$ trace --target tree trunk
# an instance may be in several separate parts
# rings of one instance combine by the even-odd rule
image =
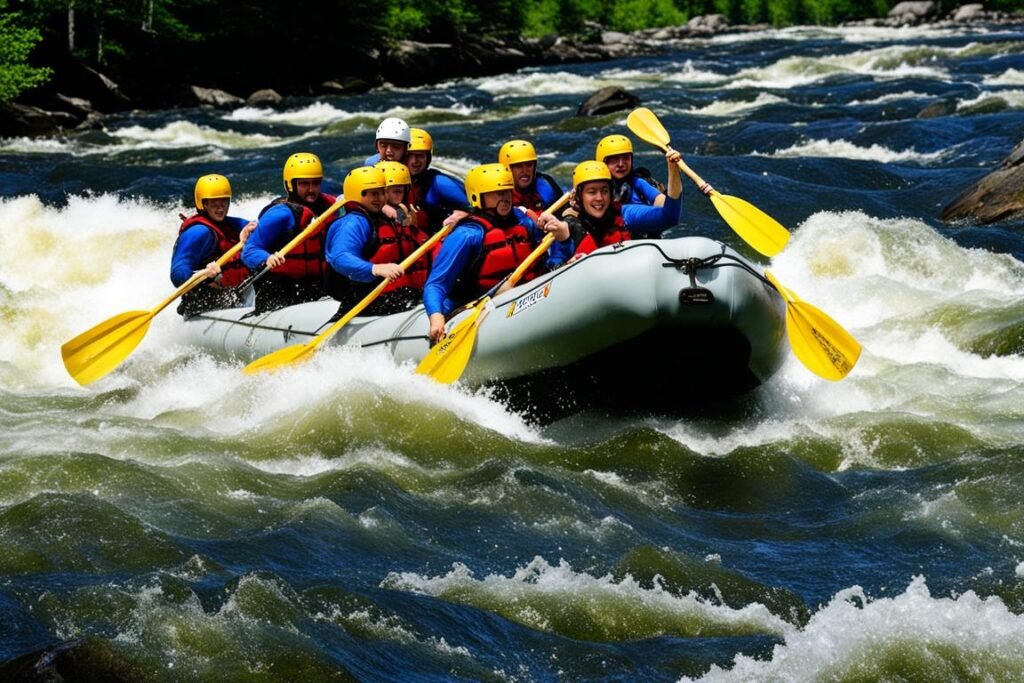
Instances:
[[[75,21],[74,10],[75,0],[69,0],[68,7],[68,46],[69,54],[73,53],[75,48]]]

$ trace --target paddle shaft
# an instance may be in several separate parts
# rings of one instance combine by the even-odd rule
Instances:
[[[276,252],[282,256],[286,255],[319,228],[323,221],[343,206],[346,200],[342,196],[283,247]],[[250,288],[259,280],[271,271],[270,267],[264,266],[261,270],[251,276],[234,288],[234,293],[239,296]]]
[[[485,318],[491,296],[506,288],[514,286],[541,254],[549,248],[555,238],[554,233],[547,233],[539,244],[514,271],[500,281],[483,295],[459,309],[461,311],[473,309],[471,313],[454,327],[440,342],[432,346],[418,364],[417,373],[429,375],[436,380],[445,383],[454,382],[459,378],[467,365],[474,346],[477,331]],[[567,192],[544,211],[550,213],[558,210],[570,200],[573,192]]]
[[[701,192],[709,196],[713,194],[717,193],[711,185],[704,180],[680,158],[676,162],[676,163],[681,172],[697,185]],[[667,153],[671,151],[676,151],[670,145],[665,145],[663,150]]]
[[[496,294],[506,291],[515,286],[525,273],[533,264],[551,245],[555,241],[554,233],[547,233],[538,245],[513,272],[508,275],[490,290],[485,296],[490,296],[492,292]],[[552,213],[562,208],[571,198],[573,192],[567,192],[543,212]]]
[[[306,344],[313,347],[320,345],[334,334],[366,308],[382,293],[389,283],[388,279],[384,279],[365,297],[341,318]],[[454,225],[454,223],[444,227],[433,235],[398,265],[405,271],[416,262],[440,240],[450,232]]]

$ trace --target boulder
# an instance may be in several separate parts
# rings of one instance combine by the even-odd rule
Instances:
[[[960,6],[951,17],[954,22],[968,22],[981,20],[986,18],[983,5],[979,3],[973,3]]]
[[[45,110],[38,107],[7,102],[0,104],[0,137],[39,137],[52,135],[67,129],[74,129],[82,119],[66,112]]]
[[[937,4],[931,0],[905,0],[896,4],[888,13],[889,18],[904,24],[916,24],[926,20],[936,15],[937,11]]]
[[[630,37],[628,34],[616,31],[604,31],[601,36],[601,42],[605,45],[610,45],[626,43],[630,41]]]
[[[220,108],[229,108],[244,105],[246,101],[239,97],[218,89],[212,88],[208,88],[192,85],[188,89],[194,98],[196,103],[201,104],[210,105]]]
[[[957,103],[953,100],[942,100],[928,105],[918,112],[916,118],[920,119],[933,118],[945,116],[955,113],[957,109]]]
[[[61,683],[67,681],[103,681],[107,683],[129,683],[147,680],[151,677],[122,655],[107,641],[94,637],[60,643],[38,651],[28,653],[0,663],[0,679],[8,683]]]
[[[1019,218],[1024,216],[1024,140],[1015,147],[1008,157],[1001,162],[1000,166],[964,191],[942,210],[940,217],[943,221],[965,221],[980,224],[987,224],[1011,218]]]
[[[717,32],[728,27],[729,23],[728,19],[722,14],[711,14],[709,15],[701,15],[691,18],[687,23],[687,27],[703,32]]]
[[[594,116],[619,111],[635,109],[640,103],[639,97],[618,86],[607,86],[597,91],[581,104],[577,111],[575,116]]]
[[[248,106],[260,106],[267,105],[271,106],[279,104],[283,98],[279,93],[272,89],[267,88],[258,90],[249,95],[245,102]]]

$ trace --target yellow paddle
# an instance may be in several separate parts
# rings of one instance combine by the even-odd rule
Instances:
[[[799,360],[812,372],[830,381],[839,381],[846,377],[861,356],[861,345],[839,324],[819,309],[803,300],[779,283],[772,273],[765,271],[765,275],[786,302],[786,312],[787,332],[791,348]]]
[[[83,386],[99,379],[109,373],[128,357],[147,333],[151,320],[172,302],[190,291],[208,278],[204,271],[198,271],[173,293],[150,311],[130,311],[119,314],[85,331],[62,345],[61,352],[64,364],[70,376]],[[288,253],[318,228],[324,220],[340,208],[344,203],[343,196],[279,251],[283,255]],[[222,265],[236,255],[243,246],[240,242],[218,259],[217,264]]]
[[[710,199],[721,216],[740,237],[761,254],[771,257],[782,251],[790,236],[789,231],[772,218],[756,207],[740,198],[721,194],[716,191],[680,159],[677,163],[681,171],[691,179]],[[627,116],[627,125],[633,133],[645,141],[667,152],[671,150],[669,134],[651,110],[646,108],[637,108]]]
[[[373,290],[341,318],[308,342],[289,346],[270,353],[249,363],[243,370],[247,375],[263,371],[275,370],[282,366],[309,359],[315,350],[375,300],[384,290],[389,282],[385,278]],[[437,242],[450,232],[454,224],[442,228],[399,264],[405,270],[417,261]]]
[[[471,314],[454,327],[440,342],[432,347],[417,366],[416,373],[427,375],[443,384],[450,384],[460,377],[469,361],[478,329],[486,317],[491,297],[514,286],[539,257],[551,246],[555,239],[554,233],[547,233],[537,246],[519,265],[516,269],[481,297],[465,306],[473,308]],[[544,211],[551,214],[564,206],[572,196],[572,192],[568,192]]]

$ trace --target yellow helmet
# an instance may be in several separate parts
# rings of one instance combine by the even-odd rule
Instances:
[[[373,189],[384,189],[386,185],[385,171],[375,166],[364,166],[352,170],[346,177],[343,184],[343,193],[346,201],[360,201],[365,191]]]
[[[408,152],[417,151],[424,151],[432,154],[433,148],[433,143],[432,136],[426,130],[418,128],[410,128],[410,132],[411,140],[408,147]]]
[[[284,166],[283,177],[286,193],[291,194],[294,190],[292,181],[296,179],[318,179],[323,177],[323,168],[320,159],[312,153],[295,153],[289,157]]]
[[[385,182],[387,187],[398,185],[411,185],[412,181],[410,172],[408,168],[405,164],[394,161],[382,161],[375,164],[375,167],[383,171],[385,176]]]
[[[466,194],[470,205],[476,208],[482,208],[482,195],[489,192],[514,189],[514,182],[512,174],[508,167],[499,163],[491,163],[477,166],[473,168],[466,174],[465,181]]]
[[[607,157],[622,154],[633,154],[633,148],[631,140],[623,135],[616,134],[607,136],[601,140],[597,144],[595,156],[598,161],[604,162]]]
[[[579,163],[575,168],[573,172],[573,187],[578,190],[582,183],[600,180],[611,181],[611,174],[606,164],[602,161],[590,160]]]
[[[203,200],[207,199],[224,198],[232,198],[232,192],[230,184],[227,178],[221,175],[215,174],[210,174],[199,178],[195,184],[194,195],[196,210],[204,210]]]
[[[505,143],[498,152],[498,161],[503,164],[510,166],[513,164],[523,163],[531,161],[536,162],[538,158],[534,147],[530,142],[523,140],[512,140]]]

